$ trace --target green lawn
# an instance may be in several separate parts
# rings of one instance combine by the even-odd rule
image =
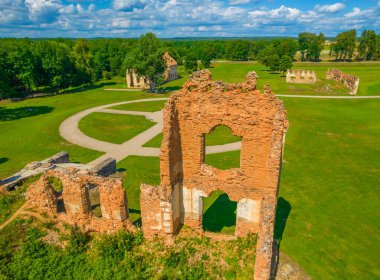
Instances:
[[[79,127],[82,132],[87,135],[93,138],[107,142],[118,144],[124,143],[125,142],[144,131],[153,126],[155,123],[146,119],[144,116],[111,114],[107,113],[94,112],[88,115],[81,119],[79,123]]]
[[[380,121],[379,116],[380,100],[320,100],[284,98],[290,124],[286,139],[285,153],[282,167],[276,230],[275,237],[281,240],[281,250],[293,258],[315,279],[380,279],[380,269],[377,256],[380,251],[380,196],[378,190],[380,183],[380,148],[378,144],[380,137]],[[239,162],[239,154],[234,152],[210,155],[214,161],[208,163],[225,170],[231,161]]]
[[[160,148],[161,146],[162,139],[163,137],[162,133],[159,134],[144,144],[143,143],[143,147],[153,147]]]
[[[160,185],[159,162],[159,157],[153,157],[129,156],[125,159],[117,163],[117,167],[119,171],[124,171],[125,175],[123,181],[123,185],[125,189],[127,194],[130,216],[131,221],[141,225],[140,212],[140,185],[143,183],[154,185]]]
[[[214,130],[214,131],[206,135],[205,136],[206,146],[220,145],[237,142],[237,141],[241,141],[241,137],[236,136],[232,135],[231,130],[226,126],[221,125],[223,126],[217,126]],[[161,146],[162,138],[162,133],[161,133],[156,136],[144,144],[143,147],[155,147],[159,148]]]
[[[240,166],[240,150],[236,151],[233,151],[216,154],[206,154],[205,161],[205,163],[212,166],[222,170],[225,170],[233,168],[239,168]]]
[[[226,82],[241,82],[245,75],[250,71],[256,71],[259,77],[258,82],[258,87],[261,91],[265,84],[269,84],[272,90],[277,94],[289,94],[312,95],[348,95],[348,90],[339,82],[326,80],[325,76],[327,68],[337,68],[347,73],[355,75],[361,78],[357,95],[380,95],[380,63],[330,63],[326,62],[314,63],[294,63],[293,69],[315,70],[317,77],[320,81],[313,85],[289,84],[285,84],[285,78],[279,73],[273,73],[270,71],[266,71],[262,65],[253,62],[251,63],[213,63],[214,67],[210,69],[215,80],[222,80]]]
[[[220,145],[230,143],[241,141],[241,137],[233,135],[229,127],[222,125],[221,125],[215,128],[211,133],[205,135],[205,142],[206,146]]]
[[[380,250],[380,197],[378,187],[380,183],[380,149],[378,144],[380,137],[380,100],[329,100],[284,98],[290,125],[286,139],[286,143],[279,196],[278,215],[275,236],[281,240],[281,250],[293,258],[315,279],[380,279],[380,268],[378,264],[378,257]],[[59,95],[53,97],[33,99],[16,103],[0,103],[0,178],[10,175],[31,161],[44,159],[62,150],[69,151],[72,161],[87,162],[97,158],[101,153],[70,144],[59,136],[58,128],[62,121],[75,113],[94,106],[120,101],[163,96],[138,92],[106,92],[101,88],[69,94]],[[118,168],[126,172],[124,183],[127,192],[131,218],[134,222],[139,222],[139,188],[141,183],[159,184],[159,158],[131,156],[118,163]],[[275,93],[289,93],[277,74],[266,73],[258,64],[225,64],[219,63],[212,69],[215,79],[223,79],[228,82],[239,82],[249,69],[257,71],[260,77],[259,82],[260,89],[269,80]],[[378,78],[379,64],[373,63],[362,64],[352,63],[343,63],[333,66],[346,72],[358,75],[361,79],[359,95],[370,95],[379,94],[380,86]],[[205,162],[222,169],[239,163],[239,151],[220,154],[208,155]],[[317,70],[317,76],[323,75],[330,64],[302,64],[305,69],[309,68]],[[167,86],[178,86],[182,80],[170,82]],[[318,94],[318,92],[298,92],[305,94]],[[160,142],[158,135],[154,140],[156,144]]]
[[[96,89],[87,90],[45,98],[36,98],[14,103],[6,102],[0,102],[0,179],[4,178],[13,174],[22,168],[28,163],[32,161],[44,159],[63,150],[69,152],[72,161],[86,163],[100,156],[100,152],[73,145],[62,138],[59,134],[59,126],[65,119],[75,113],[94,106],[127,100],[157,97],[163,97],[168,95],[147,94],[142,92],[113,92],[104,91],[103,88],[94,88]]]
[[[165,104],[168,101],[164,100],[163,100],[158,101],[142,102],[119,105],[108,108],[109,109],[123,110],[132,111],[153,112],[159,111],[163,109]]]

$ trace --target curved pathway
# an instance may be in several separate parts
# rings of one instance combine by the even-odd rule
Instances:
[[[83,111],[79,112],[68,118],[62,123],[59,129],[61,136],[70,142],[80,146],[106,153],[88,164],[88,165],[93,166],[99,163],[107,158],[111,157],[119,161],[130,155],[147,156],[159,156],[160,148],[143,147],[144,144],[162,132],[163,124],[163,111],[152,112],[130,111],[109,109],[109,107],[125,104],[165,100],[169,98],[150,98],[148,99],[143,99],[113,103],[90,108]],[[79,121],[84,117],[95,112],[100,112],[114,114],[123,114],[144,116],[148,119],[156,123],[154,126],[121,144],[117,144],[106,142],[92,138],[84,134],[78,127]],[[297,98],[333,99],[378,99],[380,96],[322,96],[300,95],[283,95],[279,94],[278,97]],[[206,147],[206,153],[210,154],[238,150],[241,148],[241,142]]]
[[[88,165],[93,166],[99,163],[107,158],[111,157],[119,161],[131,155],[146,156],[159,156],[160,152],[160,148],[142,147],[144,144],[162,132],[163,124],[163,111],[151,112],[130,111],[109,109],[107,108],[119,105],[132,103],[168,100],[168,98],[149,98],[130,101],[126,101],[103,105],[95,107],[79,112],[68,118],[62,123],[59,129],[61,136],[70,142],[80,146],[106,153],[88,164]],[[84,117],[95,112],[99,112],[115,114],[141,115],[156,123],[155,125],[122,144],[117,144],[101,141],[90,137],[84,134],[78,127],[79,121]],[[206,153],[210,154],[228,151],[238,150],[242,147],[240,142],[230,143],[230,144],[211,146],[206,147]]]

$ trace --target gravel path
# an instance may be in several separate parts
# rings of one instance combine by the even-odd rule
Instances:
[[[61,136],[68,141],[77,145],[106,153],[88,164],[88,165],[93,166],[99,163],[105,159],[111,157],[116,159],[116,161],[120,161],[130,155],[145,156],[159,156],[160,152],[159,148],[142,147],[142,145],[162,132],[163,124],[163,111],[151,112],[129,111],[109,109],[109,107],[126,104],[164,100],[168,100],[168,98],[151,98],[119,102],[95,107],[79,112],[68,118],[62,123],[59,129]],[[123,114],[144,116],[148,119],[156,123],[154,126],[125,142],[121,144],[117,144],[101,141],[90,137],[84,134],[78,127],[79,121],[84,117],[95,112],[100,112],[114,114]],[[283,95],[279,94],[278,97],[297,98],[335,99],[371,99],[380,98],[380,96],[319,96],[297,95]],[[241,141],[229,144],[206,147],[206,153],[210,154],[238,150],[241,148]]]
[[[91,108],[80,112],[66,119],[61,125],[59,129],[61,136],[70,142],[80,146],[106,153],[88,164],[89,166],[94,166],[107,158],[111,157],[116,159],[116,161],[120,161],[130,155],[147,156],[159,156],[160,152],[159,148],[142,147],[142,145],[162,132],[163,124],[163,111],[151,112],[129,111],[109,109],[107,108],[123,104],[164,100],[168,100],[168,98],[151,98],[149,99],[144,99],[107,104]],[[95,112],[99,112],[115,114],[141,115],[157,124],[129,140],[121,144],[117,144],[101,141],[90,137],[84,134],[78,127],[79,121],[84,117]],[[211,146],[206,147],[206,152],[210,154],[228,151],[239,150],[241,146],[241,142],[237,142],[223,145]]]

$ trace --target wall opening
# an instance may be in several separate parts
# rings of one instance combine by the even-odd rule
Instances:
[[[62,194],[63,192],[63,186],[62,182],[59,178],[55,177],[49,177],[48,180],[50,185],[53,189],[57,199],[57,212],[60,213],[65,213],[66,211],[64,202]]]
[[[210,133],[204,135],[205,151],[205,157],[204,162],[209,165],[215,167],[219,169],[224,170],[235,168],[240,168],[240,153],[241,149],[239,148],[236,150],[228,152],[223,152],[223,149],[219,148],[220,152],[216,151],[214,146],[229,144],[234,145],[233,143],[241,142],[242,137],[234,135],[229,127],[224,125],[219,125],[214,128]]]
[[[203,197],[203,211],[202,224],[203,230],[213,232],[217,232],[234,235],[236,226],[237,202],[231,201],[226,193],[219,190],[215,190],[207,197]]]
[[[91,213],[95,216],[100,218],[102,215],[100,204],[100,196],[99,187],[93,184],[89,183],[86,186],[87,190],[88,188],[90,202],[91,206]]]

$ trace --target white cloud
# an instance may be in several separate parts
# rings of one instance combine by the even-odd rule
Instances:
[[[56,19],[59,14],[59,10],[63,7],[60,2],[61,1],[55,0],[25,0],[25,5],[28,9],[29,13],[29,19],[34,22],[52,22]]]
[[[336,4],[326,5],[316,5],[314,8],[315,11],[320,12],[334,13],[343,10],[345,8],[345,4],[343,3],[334,3]]]
[[[113,3],[113,8],[117,10],[126,11],[131,11],[135,8],[144,8],[149,2],[149,0],[114,0]]]
[[[361,9],[356,7],[354,7],[352,11],[353,12],[348,13],[343,16],[348,17],[350,17],[348,18],[355,17],[361,15]]]
[[[228,2],[232,5],[236,5],[247,4],[251,2],[250,0],[231,0]]]

